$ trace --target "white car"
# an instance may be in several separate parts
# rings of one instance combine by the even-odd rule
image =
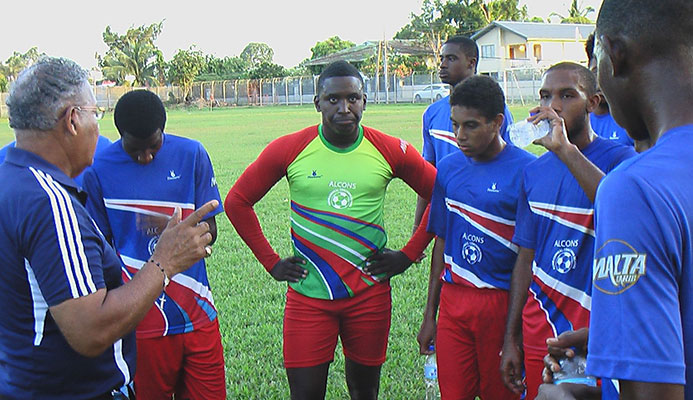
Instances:
[[[445,84],[435,84],[433,85],[428,85],[422,89],[414,93],[414,99],[417,103],[423,100],[439,100],[443,97],[449,95],[450,90],[449,85]]]

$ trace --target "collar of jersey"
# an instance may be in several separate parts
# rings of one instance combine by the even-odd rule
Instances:
[[[363,128],[359,123],[359,129],[358,136],[356,140],[353,144],[346,148],[340,148],[333,145],[327,141],[323,134],[322,123],[318,127],[318,129],[320,138],[324,145],[331,150],[340,153],[346,153],[351,151],[358,147],[363,139]]]

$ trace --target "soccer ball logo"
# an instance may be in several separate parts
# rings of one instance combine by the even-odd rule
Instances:
[[[473,265],[481,261],[482,257],[482,251],[476,243],[470,242],[465,242],[462,249],[462,255],[465,260],[471,265]]]
[[[329,193],[327,201],[330,206],[336,209],[342,209],[349,208],[352,204],[352,196],[350,192],[346,190],[342,189],[336,189]]]
[[[148,244],[148,250],[150,255],[152,255],[157,244],[159,239],[159,236],[155,236],[151,238]]]
[[[556,252],[553,258],[552,263],[553,269],[565,274],[575,267],[576,262],[576,258],[575,254],[571,249],[567,248],[562,248]]]

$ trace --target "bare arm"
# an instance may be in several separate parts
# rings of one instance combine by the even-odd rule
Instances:
[[[656,399],[679,400],[684,400],[684,385],[638,382],[621,380],[619,381],[620,391],[620,400],[643,400]]]
[[[444,238],[436,237],[432,253],[427,302],[424,313],[423,320],[417,339],[420,347],[420,354],[427,354],[431,353],[428,348],[434,342],[436,330],[436,322],[442,284],[440,276],[444,268],[444,262],[443,258],[444,252],[445,242]]]
[[[591,202],[594,202],[598,185],[605,174],[584,155],[577,146],[571,143],[568,139],[567,132],[564,121],[554,110],[549,107],[538,107],[529,111],[536,114],[527,120],[537,122],[544,119],[549,120],[551,127],[551,132],[547,135],[534,141],[535,144],[542,145],[548,150],[552,152],[566,165],[581,187]]]
[[[99,355],[120,338],[134,329],[144,316],[163,289],[164,277],[161,267],[169,278],[183,271],[206,255],[205,247],[211,240],[208,223],[199,223],[202,217],[210,212],[219,204],[215,199],[205,204],[184,220],[180,221],[181,210],[177,209],[162,235],[151,258],[129,282],[113,290],[101,289],[89,295],[67,300],[50,308],[50,312],[67,341],[74,350],[85,356],[94,357]]]
[[[527,300],[528,292],[532,276],[532,267],[535,251],[521,246],[512,273],[509,297],[508,315],[501,360],[501,373],[505,385],[516,393],[521,393],[524,389],[522,382],[523,361],[522,342],[522,310]]]

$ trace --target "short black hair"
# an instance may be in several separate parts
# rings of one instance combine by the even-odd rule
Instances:
[[[467,58],[473,58],[476,60],[475,67],[475,71],[478,63],[479,57],[479,50],[477,45],[475,41],[465,36],[457,35],[458,36],[453,36],[447,39],[443,44],[455,44],[460,48]]]
[[[359,70],[347,61],[340,60],[331,63],[322,71],[318,79],[318,95],[322,91],[325,79],[334,77],[355,77],[360,81],[362,89],[364,86],[364,82]]]
[[[495,118],[499,114],[503,114],[505,109],[505,97],[503,91],[496,81],[490,77],[483,75],[476,75],[468,78],[459,83],[454,87],[450,97],[450,106],[458,106],[478,110],[480,114],[488,120]]]
[[[573,62],[561,62],[550,67],[544,74],[545,75],[552,71],[561,70],[574,71],[578,73],[579,79],[579,84],[581,85],[588,97],[596,94],[598,89],[595,75],[590,70],[584,66]]]
[[[594,32],[587,37],[585,44],[585,51],[587,56],[587,60],[588,64],[592,59],[594,55]]]
[[[689,0],[604,0],[600,9],[597,21],[597,35],[622,35],[636,42],[641,49],[645,49],[653,56],[668,54],[674,54],[676,50],[682,47],[689,48],[693,46],[693,2]]]
[[[166,112],[163,104],[160,98],[155,94],[147,90],[134,90],[123,95],[118,101],[115,107],[114,114],[114,122],[120,134],[126,133],[141,139],[149,138],[152,135],[159,129],[163,132],[165,127],[166,119]]]

